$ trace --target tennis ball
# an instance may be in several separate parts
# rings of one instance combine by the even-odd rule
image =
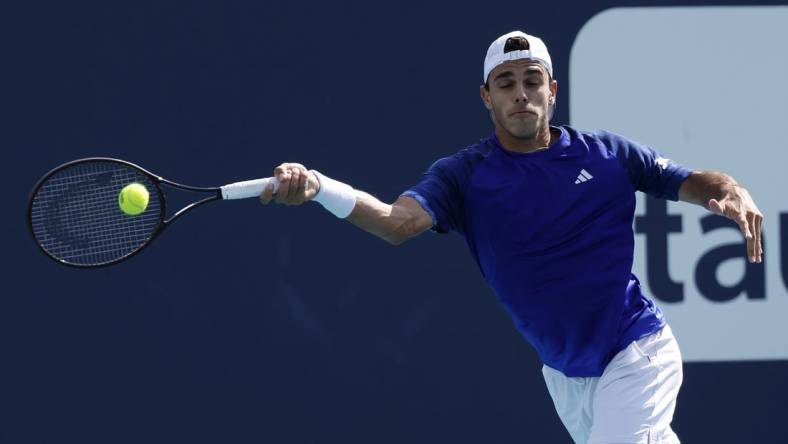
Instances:
[[[124,187],[119,194],[118,202],[121,210],[126,214],[131,216],[138,215],[144,212],[149,202],[149,193],[144,185],[135,182]]]

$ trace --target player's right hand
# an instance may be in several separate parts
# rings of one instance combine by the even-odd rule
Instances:
[[[283,163],[274,169],[274,176],[279,182],[279,186],[275,194],[274,191],[274,186],[270,185],[264,190],[260,196],[260,202],[265,205],[273,201],[279,204],[290,205],[299,205],[313,199],[319,190],[320,184],[315,174],[302,165],[297,163]]]

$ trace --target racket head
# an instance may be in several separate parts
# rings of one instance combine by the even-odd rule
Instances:
[[[131,257],[151,242],[164,226],[165,204],[164,194],[159,186],[160,179],[138,166],[119,159],[95,157],[72,161],[59,166],[50,171],[39,180],[31,192],[28,208],[28,227],[35,242],[46,255],[61,264],[83,268],[106,266]],[[134,182],[142,184],[149,192],[149,201],[145,211],[135,216],[130,216],[121,211],[118,202],[119,193],[127,185]]]

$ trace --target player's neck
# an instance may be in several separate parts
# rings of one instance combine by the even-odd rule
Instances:
[[[523,139],[514,137],[501,127],[496,126],[495,131],[497,137],[502,146],[507,150],[516,152],[527,153],[543,150],[548,148],[554,141],[557,135],[553,133],[549,126],[542,128],[532,139]]]

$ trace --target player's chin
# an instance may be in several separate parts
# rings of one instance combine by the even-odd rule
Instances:
[[[527,140],[532,139],[537,135],[536,125],[525,125],[521,123],[517,123],[515,124],[510,124],[507,129],[510,134],[514,137],[518,139],[523,139]]]

